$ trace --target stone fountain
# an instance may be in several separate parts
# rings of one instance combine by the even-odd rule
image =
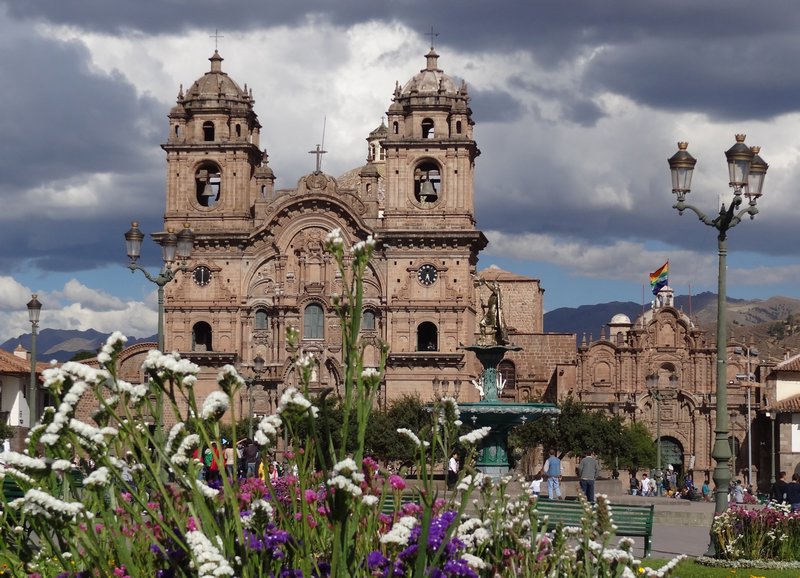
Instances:
[[[466,346],[462,349],[474,352],[482,367],[481,376],[472,382],[478,389],[482,399],[478,402],[459,404],[463,422],[477,428],[489,426],[492,432],[484,439],[478,453],[476,465],[478,470],[493,477],[499,477],[507,474],[510,468],[508,458],[508,434],[513,427],[550,415],[556,415],[561,412],[554,404],[536,403],[508,403],[500,400],[500,395],[505,384],[498,370],[498,366],[508,351],[521,351],[522,347],[512,344],[509,340],[502,307],[502,295],[497,281],[488,282],[480,277],[475,279],[476,286],[486,286],[490,292],[488,303],[483,305],[484,315],[480,322],[480,335],[478,344]]]

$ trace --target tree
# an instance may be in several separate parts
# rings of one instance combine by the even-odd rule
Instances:
[[[374,457],[384,461],[395,461],[406,462],[413,459],[415,450],[412,443],[408,438],[397,433],[397,428],[406,428],[418,433],[420,437],[424,437],[424,432],[429,431],[431,426],[431,417],[418,395],[411,395],[407,394],[390,402],[388,409],[384,412],[372,412],[367,431],[367,444],[368,452]]]
[[[606,465],[619,463],[621,467],[638,468],[652,465],[655,461],[655,445],[653,437],[642,423],[625,424],[618,416],[611,416],[601,411],[591,411],[579,402],[568,396],[559,406],[561,413],[556,416],[549,416],[527,423],[512,430],[509,440],[510,445],[527,451],[541,445],[546,449],[551,448],[555,449],[561,458],[569,454],[577,456],[583,455],[594,450]]]

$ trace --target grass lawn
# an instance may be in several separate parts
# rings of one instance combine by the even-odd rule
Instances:
[[[681,562],[674,571],[674,576],[681,578],[723,578],[800,578],[800,569],[785,570],[763,569],[733,568],[722,568],[705,566],[697,563],[693,559],[688,559]],[[643,559],[643,565],[656,569],[666,564],[667,560]]]

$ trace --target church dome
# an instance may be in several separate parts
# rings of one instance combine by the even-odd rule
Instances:
[[[623,314],[615,314],[612,318],[609,324],[612,325],[631,325],[631,320],[627,315]]]
[[[180,104],[187,109],[194,108],[234,107],[240,105],[252,106],[253,100],[247,90],[242,88],[222,70],[221,65],[223,59],[216,50],[210,59],[211,63],[211,69],[193,83],[186,93],[183,100]]]
[[[402,96],[409,96],[417,94],[441,94],[456,95],[458,92],[458,87],[453,79],[444,73],[438,66],[438,55],[432,47],[426,56],[427,62],[426,68],[422,69],[419,73],[412,77],[403,87],[401,93]]]

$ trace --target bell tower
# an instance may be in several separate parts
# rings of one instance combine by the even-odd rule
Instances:
[[[386,259],[388,287],[389,342],[393,344],[389,359],[390,370],[400,383],[408,383],[410,390],[425,391],[434,378],[467,383],[473,359],[467,359],[461,346],[475,343],[477,298],[473,283],[479,251],[487,245],[486,237],[477,229],[474,214],[474,165],[480,152],[473,137],[473,126],[466,83],[458,83],[439,69],[437,52],[432,46],[426,57],[426,66],[402,86],[398,82],[387,115],[386,133],[381,143],[385,153],[386,190],[382,231],[378,231]]]
[[[186,222],[195,232],[221,227],[228,231],[246,231],[252,226],[251,208],[257,196],[261,191],[253,175],[265,156],[259,149],[259,132],[261,127],[253,108],[252,92],[241,88],[222,69],[222,58],[216,50],[210,58],[211,68],[184,93],[181,86],[176,105],[169,111],[169,139],[162,147],[167,153],[167,199],[165,226],[179,231]]]

